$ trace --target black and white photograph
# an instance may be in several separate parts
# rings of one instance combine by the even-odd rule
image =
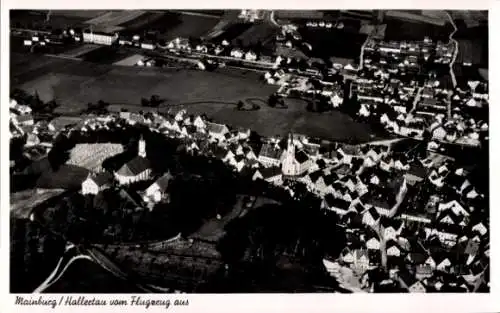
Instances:
[[[330,293],[334,294],[393,293],[490,293],[489,18],[489,10],[381,10],[293,10],[283,9],[103,9],[96,10],[10,9],[8,13],[9,61],[1,69],[8,67],[8,114],[9,178],[1,177],[9,186],[10,213],[1,234],[9,237],[9,292],[13,294],[231,294]]]

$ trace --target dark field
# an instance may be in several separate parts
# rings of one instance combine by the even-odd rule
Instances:
[[[273,25],[266,23],[257,23],[251,27],[244,32],[233,40],[233,42],[241,41],[242,45],[246,47],[247,46],[251,46],[255,45],[260,42],[265,45],[270,43],[273,41],[274,37],[280,30],[280,29]]]
[[[435,41],[440,40],[446,42],[449,40],[448,36],[454,30],[450,23],[446,23],[445,26],[440,26],[429,24],[397,20],[398,19],[385,18],[384,23],[388,25],[385,34],[385,40],[391,40],[400,41],[404,40],[411,41],[422,41],[426,35]]]
[[[188,15],[177,12],[167,12],[163,13],[149,12],[137,18],[123,24],[119,25],[126,28],[122,33],[127,34],[142,34],[147,31],[157,32],[159,39],[170,40],[180,37],[188,38],[189,37],[193,37],[198,38],[210,31],[215,26],[219,20],[217,16],[212,17]]]
[[[19,28],[23,28],[40,30],[44,29],[48,30],[55,29],[62,29],[72,27],[82,27],[84,23],[88,19],[84,17],[74,16],[69,16],[57,15],[51,14],[49,21],[46,21],[46,12],[37,11],[31,10],[10,10],[10,23],[11,27]]]
[[[225,29],[223,33],[213,39],[217,42],[221,42],[223,40],[232,41],[252,27],[253,23],[236,23],[231,25],[226,28]]]
[[[328,29],[315,29],[303,27],[299,29],[299,31],[305,41],[311,44],[314,49],[310,52],[311,56],[320,58],[327,59],[333,56],[348,59],[358,59],[361,51],[361,47],[366,39],[366,35],[352,33],[344,30]]]
[[[120,49],[119,47],[104,46],[102,47],[84,54],[80,56],[84,61],[99,63],[104,64],[111,64],[118,61],[126,58],[134,54],[124,49]]]

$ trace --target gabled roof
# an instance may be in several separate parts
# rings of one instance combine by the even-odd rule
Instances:
[[[89,176],[89,179],[93,180],[96,184],[96,185],[100,187],[105,185],[111,183],[113,178],[112,175],[107,172],[100,172],[102,173],[93,174]]]
[[[212,122],[207,122],[206,124],[208,132],[219,134],[224,134],[227,130],[227,129],[226,125],[214,123]]]
[[[136,156],[136,157],[122,166],[117,172],[118,175],[125,176],[135,176],[141,173],[150,168],[151,165],[149,160],[145,158],[138,156]]]
[[[354,207],[357,212],[360,213],[361,213],[366,209],[362,203],[358,201],[355,205]]]
[[[300,164],[304,163],[309,160],[309,156],[302,150],[301,150],[296,153],[295,154],[295,158]]]
[[[392,247],[395,247],[399,249],[400,251],[401,249],[401,248],[397,242],[395,240],[391,239],[386,242],[386,248],[389,249]]]
[[[281,150],[276,148],[273,144],[264,144],[261,148],[259,155],[260,156],[261,156],[273,159],[279,159],[281,155]]]
[[[355,251],[354,255],[356,259],[359,259],[364,256],[365,257],[368,259],[369,258],[367,250],[363,249],[359,249],[355,250]]]
[[[19,115],[16,117],[18,122],[20,123],[25,122],[31,120],[33,120],[33,115],[29,114],[25,114],[23,115]]]
[[[174,178],[173,177],[170,173],[171,172],[168,172],[156,180],[155,184],[157,184],[161,191],[162,189],[163,191],[167,189],[170,181]]]
[[[405,270],[402,270],[398,272],[398,276],[408,288],[410,287],[418,281],[414,275]]]
[[[350,205],[351,204],[347,201],[333,197],[333,195],[332,194],[328,194],[325,198],[325,200],[327,204],[330,208],[335,208],[347,211]]]
[[[407,258],[414,264],[422,264],[427,260],[427,256],[425,254],[421,253],[412,252],[408,254]]]
[[[372,208],[369,209],[367,213],[369,213],[371,215],[374,220],[378,220],[380,217],[380,215],[376,209],[372,207]]]
[[[259,169],[259,171],[263,177],[264,179],[274,177],[282,174],[281,169],[278,167],[275,166],[273,167]]]
[[[311,182],[316,183],[316,182],[319,178],[323,176],[323,172],[322,170],[318,170],[313,172],[308,175],[311,181]]]

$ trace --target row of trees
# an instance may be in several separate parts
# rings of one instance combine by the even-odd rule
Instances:
[[[146,107],[157,107],[162,103],[165,101],[162,99],[157,95],[153,95],[149,98],[151,99],[143,98],[141,98],[141,106]]]
[[[50,114],[54,112],[54,111],[59,105],[55,99],[47,102],[42,101],[37,91],[32,95],[24,90],[18,89],[14,89],[11,93],[10,97],[15,100],[20,104],[26,105],[30,107],[35,114]]]

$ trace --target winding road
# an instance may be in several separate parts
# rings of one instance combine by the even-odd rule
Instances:
[[[452,17],[448,11],[444,11],[448,17],[450,22],[454,29],[454,31],[450,33],[449,37],[449,41],[453,43],[455,47],[451,62],[450,61],[449,67],[450,65],[450,73],[453,85],[453,87],[457,87],[457,83],[455,75],[453,68],[453,66],[456,60],[458,54],[459,46],[458,42],[454,39],[453,40],[453,36],[458,30],[458,29]]]

